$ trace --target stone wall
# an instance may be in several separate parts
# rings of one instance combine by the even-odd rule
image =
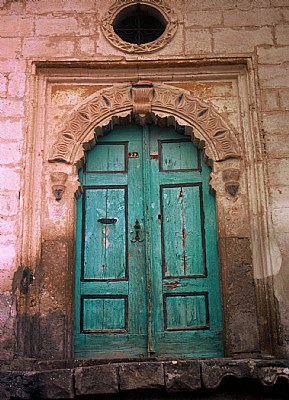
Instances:
[[[287,143],[289,134],[289,0],[189,0],[167,1],[175,11],[178,22],[177,34],[165,47],[152,53],[139,55],[122,52],[111,45],[104,36],[100,28],[104,15],[112,4],[111,0],[104,3],[98,0],[0,0],[0,173],[0,310],[0,353],[2,359],[11,359],[16,353],[16,342],[17,332],[21,327],[16,322],[16,314],[21,308],[36,309],[32,296],[27,297],[27,292],[34,279],[35,269],[26,263],[30,258],[27,246],[23,249],[23,236],[28,237],[27,228],[23,223],[25,215],[33,205],[33,192],[28,203],[24,198],[24,181],[29,187],[30,156],[36,146],[29,133],[37,123],[34,111],[37,106],[35,102],[35,70],[39,63],[50,62],[56,67],[62,62],[70,62],[70,68],[78,62],[112,61],[116,63],[187,59],[199,61],[217,60],[221,63],[237,58],[251,58],[254,93],[248,97],[257,128],[256,135],[260,135],[260,147],[255,168],[264,168],[266,192],[262,194],[264,201],[260,206],[264,211],[263,215],[259,215],[260,223],[267,226],[269,243],[263,277],[254,271],[255,282],[267,279],[273,282],[273,295],[278,313],[272,316],[277,322],[279,328],[276,334],[278,345],[277,355],[287,358],[289,350],[289,253],[288,249],[289,237],[289,147]],[[35,253],[35,266],[39,261],[40,255]],[[44,149],[39,148],[39,156]]]

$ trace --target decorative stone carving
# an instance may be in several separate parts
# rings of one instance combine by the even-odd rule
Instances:
[[[133,87],[129,84],[117,85],[100,91],[86,99],[81,105],[76,107],[60,129],[57,140],[53,147],[49,161],[54,162],[60,161],[75,164],[84,158],[84,145],[92,141],[102,127],[112,122],[113,118],[124,117],[134,112],[148,112],[152,120],[166,117],[167,124],[179,124],[186,127],[186,133],[191,135],[193,140],[204,144],[206,157],[214,161],[220,161],[231,158],[239,158],[241,153],[234,129],[217,113],[211,105],[193,97],[188,91],[161,84],[157,84],[143,89],[148,89],[139,95],[137,92],[141,83],[137,83]]]
[[[52,183],[52,191],[56,200],[56,201],[60,201],[64,192],[66,188],[65,184],[68,177],[68,174],[67,174],[63,172],[55,172],[50,175],[50,176]]]
[[[171,7],[162,0],[143,0],[139,1],[135,0],[118,0],[113,4],[111,5],[107,14],[103,17],[103,21],[101,27],[103,33],[109,42],[115,47],[123,51],[130,53],[141,53],[152,52],[162,48],[172,39],[176,32],[177,28],[177,22],[176,17]],[[167,23],[165,31],[159,38],[151,42],[139,45],[126,42],[121,39],[114,31],[113,26],[113,22],[117,14],[124,8],[135,3],[144,4],[156,8],[164,17]]]
[[[151,82],[145,81],[140,81],[138,82],[133,84],[132,87],[132,98],[133,112],[139,114],[139,115],[142,119],[147,113],[151,112],[151,108],[154,92],[153,84]]]
[[[236,196],[237,192],[238,192],[239,186],[240,171],[239,169],[231,168],[223,171],[222,176],[225,183],[225,188],[227,192],[228,193],[232,196]]]

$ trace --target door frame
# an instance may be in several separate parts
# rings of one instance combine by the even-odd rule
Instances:
[[[74,195],[80,193],[77,171],[85,156],[85,151],[96,144],[95,137],[116,123],[127,124],[133,117],[140,124],[153,121],[160,126],[183,124],[197,147],[204,147],[208,163],[212,167],[211,188],[216,193],[219,254],[223,303],[225,355],[237,357],[252,355],[272,355],[277,347],[277,312],[274,298],[271,248],[268,213],[265,171],[261,142],[255,110],[251,106],[254,102],[254,81],[252,59],[225,60],[219,63],[213,60],[204,66],[195,61],[165,61],[141,63],[137,62],[114,64],[109,67],[104,63],[99,63],[89,70],[88,82],[93,86],[93,82],[104,83],[103,75],[111,80],[104,89],[98,91],[73,108],[69,105],[60,120],[52,122],[50,108],[53,85],[68,85],[83,81],[84,71],[78,63],[75,70],[69,62],[67,70],[61,63],[33,63],[34,88],[31,92],[31,114],[34,103],[38,105],[28,132],[23,214],[22,218],[23,230],[19,264],[28,267],[35,279],[31,279],[28,292],[16,294],[18,310],[18,355],[40,358],[73,358],[73,305],[71,301],[73,292],[75,223]],[[233,128],[225,114],[221,115],[210,103],[194,98],[193,94],[174,84],[174,77],[170,86],[158,83],[151,85],[131,85],[131,81],[136,81],[138,76],[156,76],[159,82],[166,79],[162,72],[162,65],[175,71],[189,83],[193,80],[208,81],[226,80],[235,83],[241,111],[238,131]],[[215,137],[210,136],[205,121],[208,115],[213,116],[213,126],[224,127],[230,131],[229,142],[236,146],[238,158],[231,154],[228,158],[222,156]],[[31,346],[22,340],[28,333],[38,331],[40,339]],[[127,83],[119,84],[124,79],[123,70],[119,75],[117,68],[126,68]],[[182,115],[177,111],[178,106],[186,102],[187,108]],[[200,106],[199,114],[194,113],[196,104]],[[243,328],[249,325],[253,327],[249,332]],[[110,67],[113,74],[107,74]]]

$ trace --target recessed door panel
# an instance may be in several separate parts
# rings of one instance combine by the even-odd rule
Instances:
[[[198,184],[175,184],[173,185],[161,185],[160,189],[162,224],[162,256],[163,272],[165,277],[206,276],[205,246],[205,240],[203,222],[202,195],[202,187]]]
[[[84,192],[84,208],[85,210],[83,218],[84,223],[83,232],[84,236],[82,242],[83,247],[82,251],[83,259],[83,279],[124,279],[127,275],[127,187],[111,187],[94,187],[86,188]]]

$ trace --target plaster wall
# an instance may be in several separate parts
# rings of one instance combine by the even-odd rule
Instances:
[[[264,215],[258,218],[265,218],[269,228],[268,267],[264,268],[268,280],[272,280],[279,323],[277,355],[288,358],[289,348],[289,248],[289,148],[288,144],[289,102],[289,0],[205,0],[201,2],[193,0],[167,1],[177,14],[178,26],[176,35],[163,49],[144,55],[128,54],[113,47],[103,35],[100,26],[104,15],[113,2],[104,3],[98,0],[29,0],[9,1],[1,0],[0,5],[0,241],[0,359],[10,359],[15,356],[17,331],[16,314],[24,306],[33,311],[36,307],[32,294],[27,301],[27,292],[33,280],[25,261],[30,258],[21,247],[21,239],[27,228],[23,222],[28,209],[24,209],[24,181],[28,179],[26,172],[30,170],[29,157],[35,150],[35,143],[29,139],[32,125],[36,128],[36,141],[42,130],[35,118],[35,110],[40,107],[35,101],[35,85],[38,79],[36,63],[51,62],[57,63],[69,61],[72,68],[74,62],[130,62],[177,60],[186,59],[200,61],[218,60],[224,62],[237,58],[250,58],[251,87],[253,91],[248,100],[255,119],[256,134],[259,138],[260,149],[256,155],[258,168],[264,168],[266,188],[263,198]],[[224,82],[219,89],[216,84],[202,86],[202,81],[184,85],[203,99],[210,99],[218,111],[238,129],[242,115],[232,85],[228,88]],[[63,113],[70,109],[81,99],[85,99],[95,88],[88,85],[73,87],[53,86],[52,101],[48,111],[55,126]],[[248,219],[241,221],[244,232],[248,227]],[[40,146],[37,150],[40,161],[44,149]],[[33,193],[27,206],[33,208]],[[254,271],[256,283],[262,278]],[[45,282],[47,291],[52,282]]]

